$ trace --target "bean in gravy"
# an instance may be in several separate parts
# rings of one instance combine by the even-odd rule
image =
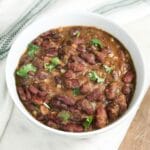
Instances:
[[[40,35],[29,44],[26,51],[21,58],[15,73],[17,91],[20,98],[25,107],[32,115],[35,118],[47,126],[57,129],[70,132],[81,132],[90,131],[102,128],[108,125],[119,118],[127,110],[133,95],[135,88],[135,84],[136,76],[135,71],[130,54],[128,52],[124,46],[114,37],[108,33],[100,29],[94,27],[78,26],[71,26],[69,27],[64,27],[50,30]]]

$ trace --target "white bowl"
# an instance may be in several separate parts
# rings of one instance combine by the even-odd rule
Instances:
[[[93,14],[94,13],[82,12],[83,13],[79,12],[75,13],[68,13],[56,14],[43,18],[38,21],[34,22],[21,32],[13,44],[11,48],[7,59],[6,70],[6,80],[9,92],[11,96],[15,103],[23,114],[32,122],[33,122],[38,126],[49,132],[54,134],[78,138],[85,138],[90,137],[97,134],[101,134],[105,132],[109,132],[115,128],[117,128],[117,125],[121,123],[130,116],[132,112],[136,111],[139,106],[144,95],[145,90],[144,90],[146,85],[145,84],[146,79],[145,76],[145,67],[141,53],[136,44],[128,35],[124,30],[117,25],[111,21],[99,15]],[[20,58],[21,56],[24,52],[28,44],[29,43],[40,34],[50,29],[51,29],[63,26],[72,26],[70,25],[94,26],[98,28],[102,29],[111,34],[115,37],[126,47],[130,54],[132,58],[135,68],[137,77],[136,81],[136,85],[135,92],[129,107],[125,114],[116,121],[113,123],[101,129],[93,131],[80,133],[75,133],[62,131],[51,128],[41,123],[32,117],[25,108],[21,102],[18,96],[16,89],[15,81],[15,77],[14,73],[17,66]]]

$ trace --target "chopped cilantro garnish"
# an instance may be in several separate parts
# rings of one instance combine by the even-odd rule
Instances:
[[[92,123],[93,119],[93,116],[87,116],[85,121],[84,121],[83,125],[85,129],[88,129]]]
[[[98,83],[102,83],[106,80],[105,79],[97,75],[98,74],[94,71],[90,71],[92,72],[89,72],[88,77],[89,75],[90,80],[95,81]]]
[[[56,65],[60,64],[60,59],[58,57],[53,57],[51,60],[51,62],[54,66],[58,66]]]
[[[101,47],[102,49],[103,46],[100,40],[96,38],[93,38],[90,42],[91,44],[97,47]]]
[[[44,64],[44,68],[48,70],[50,72],[58,65],[60,64],[60,59],[58,57],[54,57],[51,59],[51,63],[46,63]]]
[[[31,43],[28,47],[28,49],[27,53],[30,57],[34,57],[34,56],[36,53],[40,48],[39,46],[32,44]]]
[[[76,36],[77,37],[81,36],[80,35],[80,31],[77,31]]]
[[[18,69],[16,73],[17,75],[22,77],[26,77],[29,71],[36,72],[36,67],[31,64],[27,64],[23,66]]]
[[[74,88],[72,91],[74,96],[76,96],[80,94],[80,89],[78,88]]]
[[[68,122],[68,121],[70,118],[71,117],[69,112],[67,111],[62,111],[58,113],[58,117],[64,121],[65,123]]]
[[[106,65],[103,65],[104,68],[107,73],[111,73],[113,70],[113,68]]]

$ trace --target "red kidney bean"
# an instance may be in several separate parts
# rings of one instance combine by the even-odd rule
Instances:
[[[46,56],[53,57],[58,55],[58,50],[55,48],[49,48],[46,52]]]
[[[33,41],[34,44],[40,46],[41,46],[41,45],[43,41],[44,40],[40,37],[39,37]]]
[[[125,61],[126,59],[125,54],[122,49],[121,51],[120,49],[119,53],[120,55],[119,56],[122,61]]]
[[[36,106],[34,105],[32,104],[34,103],[25,103],[25,105],[30,111],[34,111]]]
[[[125,83],[131,83],[133,81],[134,77],[134,73],[131,71],[129,71],[124,75],[123,80]]]
[[[49,120],[47,124],[48,126],[56,129],[58,128],[58,126],[54,121],[50,120]]]
[[[72,46],[71,45],[73,44],[73,40],[70,39],[66,41],[66,45]]]
[[[127,103],[125,95],[122,94],[118,96],[115,100],[115,102],[119,105],[120,109],[120,113],[122,114],[127,108]]]
[[[75,78],[76,75],[75,74],[72,70],[68,70],[68,71],[64,73],[64,77],[70,79]]]
[[[132,89],[134,87],[130,84],[125,84],[122,89],[123,94],[128,95],[132,92]]]
[[[77,45],[84,43],[84,40],[82,39],[76,38],[73,43]]]
[[[36,86],[31,85],[30,84],[29,89],[32,94],[37,94],[39,90],[35,87]]]
[[[77,51],[82,52],[86,52],[86,46],[83,44],[79,44],[77,48]]]
[[[49,38],[50,38],[54,40],[56,40],[60,38],[60,36],[58,32],[54,31],[49,31],[44,33],[40,36],[44,39]]]
[[[67,110],[68,108],[68,106],[62,102],[54,98],[50,101],[50,105],[54,108],[62,109]]]
[[[82,132],[84,130],[82,126],[80,125],[70,123],[68,124],[63,126],[62,129],[66,131],[73,132]]]
[[[30,92],[27,88],[25,89],[26,97],[29,101],[31,98],[31,93]]]
[[[44,39],[42,43],[41,44],[42,48],[46,50],[50,49],[51,47],[49,39]]]
[[[33,63],[33,65],[39,69],[43,69],[43,61],[39,58],[35,58],[32,63]]]
[[[106,54],[102,52],[98,52],[97,54],[96,52],[96,57],[97,61],[102,62],[100,63],[104,63],[104,62],[106,55]]]
[[[45,120],[45,116],[44,116],[41,114],[37,116],[37,120],[42,121],[44,121]]]
[[[56,84],[62,84],[62,78],[63,77],[57,76],[54,77]]]
[[[38,91],[38,95],[42,97],[45,97],[47,94],[47,92],[45,91]]]
[[[63,45],[59,47],[58,50],[58,54],[60,58],[64,58],[63,57],[65,54],[65,50],[64,49],[65,45]]]
[[[75,63],[68,63],[67,67],[68,65],[68,69],[73,70],[75,72],[79,72],[84,70],[84,65],[79,63],[73,62]]]
[[[101,93],[99,89],[98,88],[94,90],[88,95],[87,94],[87,99],[91,101],[93,101],[97,100],[104,101],[105,99],[105,95]]]
[[[97,108],[96,113],[96,123],[95,124],[97,128],[102,128],[106,126],[107,125],[107,121],[108,119],[107,114],[105,108],[101,105]]]
[[[80,86],[80,84],[78,80],[76,79],[66,79],[65,82],[65,86],[68,88],[79,88]]]
[[[55,121],[57,116],[57,112],[52,111],[51,110],[47,116],[49,120],[54,120]]]
[[[72,62],[76,62],[80,64],[84,64],[85,62],[83,59],[78,56],[71,56],[71,60]]]
[[[81,101],[81,106],[82,110],[86,112],[88,115],[92,115],[94,113],[94,109],[92,105],[88,100],[85,99]]]
[[[24,101],[28,100],[27,99],[24,89],[22,87],[18,87],[17,90],[21,99]]]
[[[110,99],[114,99],[118,93],[116,92],[119,92],[120,88],[119,90],[119,86],[117,82],[114,82],[110,84],[106,87],[105,92],[107,98]]]
[[[105,54],[109,54],[113,52],[112,51],[109,47],[105,47],[100,50]]]
[[[93,65],[97,62],[95,62],[95,58],[94,54],[90,53],[82,53],[81,56],[86,62],[92,65]]]
[[[49,31],[42,33],[40,36],[43,38],[47,37],[45,38],[47,38],[53,35],[54,33],[55,35],[55,31]]]
[[[39,71],[36,73],[36,77],[42,80],[47,78],[48,77],[48,73],[43,71]]]
[[[46,90],[50,88],[48,84],[46,84],[43,82],[42,82],[38,84],[39,89],[42,91],[48,91]]]
[[[92,91],[93,87],[91,83],[89,82],[90,83],[86,83],[81,86],[80,91],[82,94],[86,94]]]
[[[51,35],[51,36],[54,41],[59,41],[57,40],[61,37],[59,33],[57,31],[55,34]]]
[[[31,71],[29,71],[28,74],[31,78],[32,77],[35,75],[35,72]]]
[[[62,95],[58,95],[53,98],[57,101],[60,101],[67,105],[71,106],[75,104],[75,100],[73,98],[66,96]]]
[[[76,121],[82,121],[83,120],[82,115],[82,113],[77,109],[68,109],[70,110],[72,115],[71,116],[71,120]]]
[[[97,47],[93,46],[95,45],[91,45],[87,47],[86,50],[90,52],[92,52],[97,50]]]
[[[106,108],[108,116],[111,121],[113,121],[117,119],[119,115],[119,105],[116,103],[113,102],[109,104],[108,105]]]
[[[43,104],[43,99],[37,96],[32,96],[32,101],[36,104],[40,104],[38,105]]]

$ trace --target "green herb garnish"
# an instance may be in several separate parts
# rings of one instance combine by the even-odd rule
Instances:
[[[69,112],[67,111],[62,111],[58,113],[58,117],[64,121],[64,123],[68,122],[68,120],[69,120],[71,116]]]
[[[51,60],[51,62],[54,66],[58,66],[56,65],[60,64],[60,59],[58,57],[53,57]]]
[[[91,40],[90,43],[95,46],[97,47],[101,47],[102,49],[103,46],[100,40],[96,38],[95,38]]]
[[[76,36],[77,37],[81,36],[80,35],[80,31],[77,31]]]
[[[28,47],[28,49],[27,53],[30,57],[34,57],[34,56],[36,53],[40,48],[39,46],[32,44],[31,43]]]
[[[37,68],[36,70],[36,67],[31,64],[27,64],[18,69],[16,73],[17,75],[22,77],[26,77],[29,71],[36,72]]]
[[[92,123],[93,119],[93,116],[87,116],[85,121],[84,121],[83,125],[85,129],[88,129]]]
[[[44,64],[44,68],[50,72],[56,67],[52,64],[46,63]]]
[[[105,79],[97,75],[98,74],[94,71],[92,71],[88,73],[88,75],[91,81],[96,81],[98,83],[102,83],[106,80]]]
[[[106,65],[103,65],[104,68],[107,73],[111,73],[113,70],[113,68]]]
[[[72,91],[74,96],[76,96],[80,94],[80,89],[78,88],[74,88]]]
[[[44,66],[44,68],[48,70],[50,73],[55,67],[56,69],[56,66],[60,64],[60,59],[58,57],[54,57],[51,59],[51,63],[49,64],[50,63],[45,63]]]

